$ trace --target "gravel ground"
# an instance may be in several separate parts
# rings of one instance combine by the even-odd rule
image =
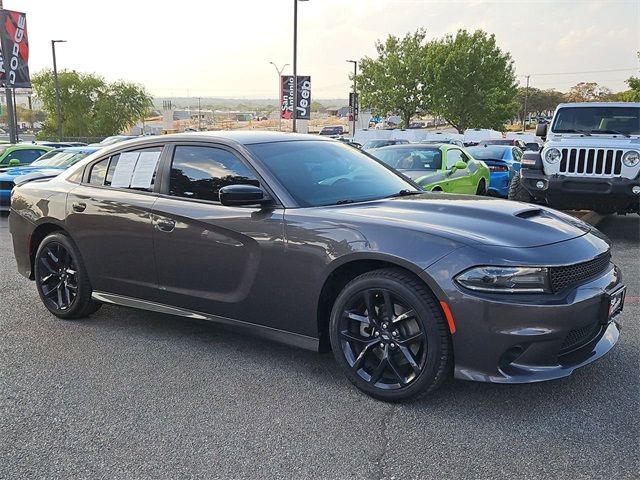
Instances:
[[[391,406],[359,394],[341,375],[331,355],[320,355],[235,334],[211,324],[106,305],[89,320],[73,323],[53,319],[40,303],[34,285],[16,274],[6,217],[0,218],[0,479],[85,478],[170,479],[185,478],[350,478],[373,479],[562,478],[617,479],[636,478],[640,468],[639,411],[640,223],[637,216],[605,218],[598,226],[614,241],[614,259],[622,267],[629,290],[623,320],[625,325],[619,345],[600,361],[563,380],[531,385],[509,386],[450,381],[434,395],[416,402]]]

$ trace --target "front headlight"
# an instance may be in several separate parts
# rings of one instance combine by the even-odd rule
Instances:
[[[628,167],[633,167],[640,163],[640,152],[636,151],[628,151],[623,155],[622,160],[624,164]]]
[[[550,163],[555,163],[561,159],[562,155],[559,149],[555,148],[549,148],[545,153],[545,160]]]
[[[483,266],[470,269],[458,275],[455,279],[460,285],[471,290],[494,293],[551,293],[549,282],[548,269],[540,267],[505,267]]]

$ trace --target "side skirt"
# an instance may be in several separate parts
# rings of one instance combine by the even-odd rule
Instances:
[[[91,296],[96,301],[161,313],[180,316],[193,319],[210,321],[218,324],[232,327],[236,331],[242,331],[255,336],[310,350],[319,351],[319,339],[270,327],[214,315],[194,311],[120,295],[94,291]]]

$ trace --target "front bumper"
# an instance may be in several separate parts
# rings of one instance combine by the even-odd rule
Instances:
[[[632,188],[640,185],[640,178],[630,179],[619,177],[610,178],[588,177],[579,177],[560,175],[547,175],[542,171],[538,170],[522,169],[521,177],[523,186],[537,199],[543,201],[550,206],[557,209],[584,209],[616,213],[631,213],[640,211],[640,195],[633,193]],[[541,189],[536,185],[540,180],[544,184]]]
[[[621,287],[621,273],[612,263],[597,277],[558,294],[502,295],[472,292],[457,285],[452,278],[451,271],[458,271],[457,261],[441,261],[426,270],[444,289],[436,295],[449,304],[456,326],[456,331],[452,336],[455,364],[454,376],[460,379],[498,383],[529,383],[561,378],[570,375],[575,369],[593,362],[608,352],[618,342],[620,313],[612,321],[604,322],[603,308],[607,293]]]

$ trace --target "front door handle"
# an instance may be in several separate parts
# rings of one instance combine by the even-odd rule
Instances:
[[[80,213],[84,211],[86,208],[86,204],[81,202],[73,202],[72,204],[72,208],[74,212]]]
[[[164,232],[170,232],[174,230],[176,224],[175,220],[168,219],[164,218],[156,218],[156,220],[155,224],[157,229]]]

